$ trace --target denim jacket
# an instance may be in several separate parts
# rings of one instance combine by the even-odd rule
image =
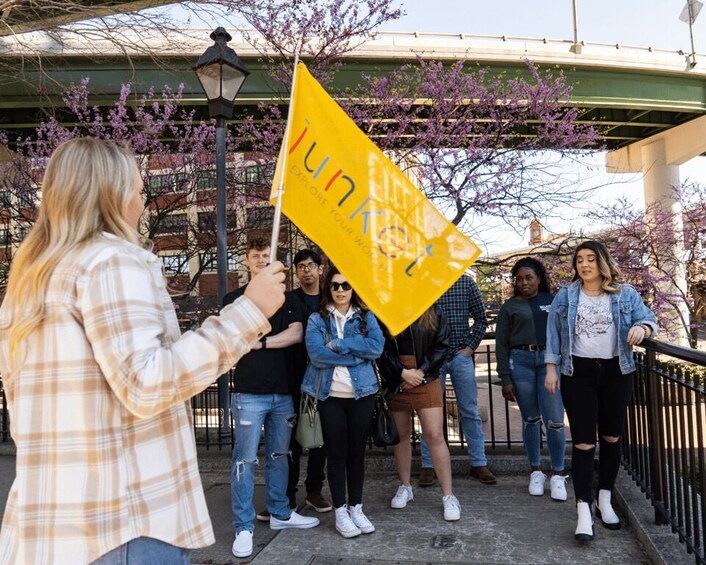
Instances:
[[[358,399],[375,393],[378,389],[378,382],[372,364],[382,353],[384,342],[384,336],[374,315],[370,312],[365,313],[367,329],[365,336],[361,330],[362,315],[358,311],[344,324],[344,338],[334,337],[338,335],[333,314],[325,322],[320,314],[315,312],[309,317],[305,337],[306,346],[310,360],[304,375],[301,391],[313,395],[316,391],[319,377],[323,369],[322,382],[318,398],[323,401],[329,396],[335,366],[346,366],[349,372],[354,391],[354,397]],[[332,348],[325,347],[329,340]]]
[[[547,346],[545,352],[545,362],[559,366],[561,375],[573,375],[572,351],[578,302],[581,285],[581,281],[576,281],[561,288],[553,300],[547,323]],[[620,293],[610,295],[612,316],[618,335],[619,364],[622,374],[629,374],[635,370],[632,348],[627,342],[627,333],[633,325],[647,324],[652,330],[652,338],[657,332],[658,328],[655,315],[644,303],[635,288],[628,284],[620,284]]]

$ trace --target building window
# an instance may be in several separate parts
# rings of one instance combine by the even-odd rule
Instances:
[[[153,194],[164,194],[174,192],[181,192],[187,190],[188,179],[185,172],[175,172],[177,173],[156,174],[147,176],[146,183]]]
[[[20,208],[30,208],[34,207],[34,198],[32,194],[27,192],[21,192],[18,196],[18,202]]]
[[[209,271],[213,272],[217,271],[217,255],[216,251],[208,251],[199,254],[200,261],[200,266],[203,271]],[[237,270],[239,262],[237,253],[233,251],[229,251],[227,261],[227,271],[233,271]]]
[[[196,190],[211,190],[216,188],[216,170],[202,170],[197,174],[196,179]]]
[[[261,167],[257,165],[245,167],[244,176],[244,182],[250,184],[261,183],[265,181],[265,176]]]
[[[188,257],[185,255],[165,255],[161,257],[163,263],[165,274],[169,276],[189,274],[189,270]]]
[[[188,232],[189,223],[188,218],[186,213],[181,213],[179,214],[173,214],[163,217],[159,222],[156,227],[155,233],[160,234],[179,234]]]
[[[0,245],[7,245],[11,243],[12,239],[10,230],[7,228],[4,228],[0,229]]]
[[[246,223],[248,229],[257,229],[268,228],[273,225],[274,213],[274,208],[271,206],[260,206],[256,207],[247,208],[246,215]]]
[[[200,267],[202,271],[217,271],[217,256],[216,252],[210,251],[199,253]]]
[[[215,233],[216,229],[216,211],[212,211],[208,212],[198,212],[198,228],[199,232],[208,232]],[[226,215],[226,229],[230,231],[236,229],[236,215],[234,211],[232,211]]]

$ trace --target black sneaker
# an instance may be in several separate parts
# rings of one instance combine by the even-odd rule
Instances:
[[[271,521],[270,520],[270,514],[266,509],[262,509],[262,510],[257,512],[256,517],[258,521],[267,522]]]

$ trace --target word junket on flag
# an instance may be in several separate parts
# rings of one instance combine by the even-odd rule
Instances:
[[[348,279],[361,297],[393,334],[398,333],[420,316],[479,256],[481,250],[446,219],[409,179],[364,134],[310,74],[303,63],[298,64],[293,95],[289,135],[280,152],[271,198],[276,199],[279,179],[283,178],[282,210],[307,236],[317,243]]]

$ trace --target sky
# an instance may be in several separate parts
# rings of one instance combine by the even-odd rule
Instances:
[[[407,15],[399,20],[385,24],[381,30],[393,31],[445,32],[484,35],[501,35],[555,39],[573,39],[573,0],[434,0],[402,0],[401,4]],[[689,26],[678,18],[687,0],[575,0],[578,23],[578,37],[580,41],[627,45],[690,51]],[[706,9],[693,25],[696,52],[706,53]]]
[[[401,19],[383,24],[380,31],[459,33],[492,36],[507,36],[572,40],[574,36],[573,6],[576,5],[578,36],[579,41],[644,47],[691,52],[689,26],[678,18],[687,0],[399,0],[405,14]],[[641,175],[608,175],[603,172],[604,154],[598,154],[588,159],[585,168],[567,163],[564,173],[565,179],[581,178],[582,183],[598,188],[591,199],[562,212],[563,221],[545,221],[547,231],[558,233],[577,232],[586,227],[585,212],[596,204],[610,203],[618,196],[624,196],[639,204],[643,202]],[[488,220],[482,227],[481,236],[475,240],[488,255],[523,247],[529,238],[527,230],[515,233]],[[701,65],[706,66],[706,8],[692,25],[696,53]],[[706,183],[706,157],[698,157],[680,167],[680,179]]]

